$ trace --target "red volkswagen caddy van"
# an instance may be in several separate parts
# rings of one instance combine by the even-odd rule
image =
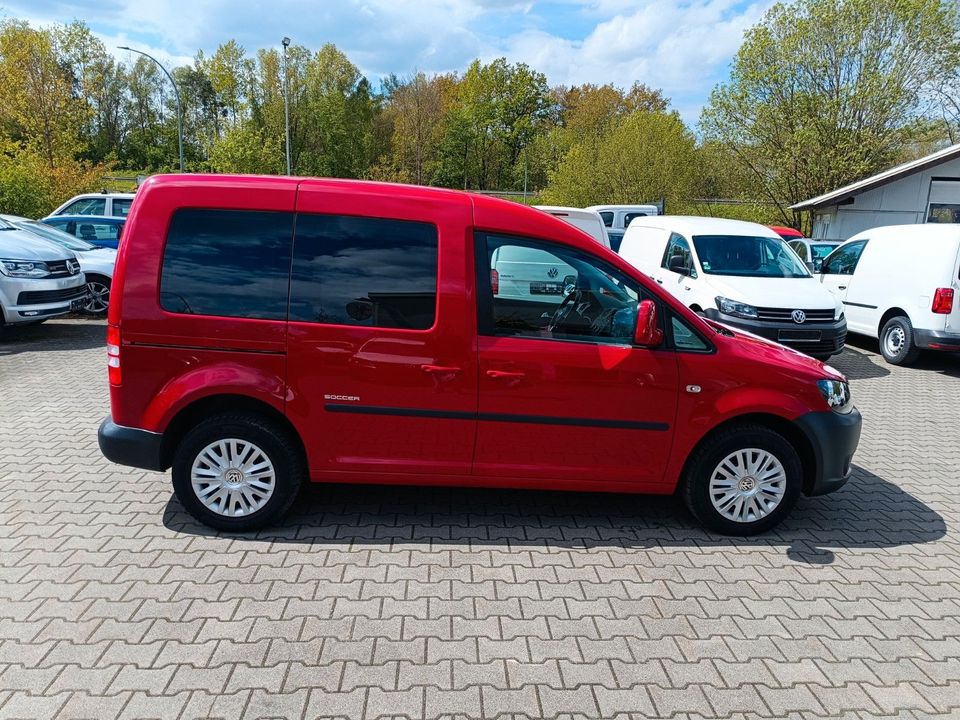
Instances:
[[[847,480],[862,425],[844,377],[818,360],[698,317],[609,250],[561,220],[520,204],[455,191],[353,181],[292,178],[170,175],[151,178],[141,187],[131,209],[113,280],[107,346],[112,413],[98,431],[101,450],[113,462],[154,470],[172,469],[173,490],[189,513],[221,530],[248,530],[279,521],[306,480],[682,494],[693,514],[711,529],[734,534],[758,533],[781,521],[801,494],[818,495],[837,489]]]

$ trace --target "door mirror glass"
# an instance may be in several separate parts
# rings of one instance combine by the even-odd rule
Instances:
[[[659,326],[656,304],[653,300],[645,299],[639,303],[637,311],[637,319],[634,336],[634,344],[639,347],[654,348],[660,346],[663,340],[663,334]]]

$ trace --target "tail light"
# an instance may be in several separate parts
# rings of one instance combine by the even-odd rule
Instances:
[[[949,314],[952,312],[954,296],[954,292],[953,288],[937,288],[935,291],[931,309],[933,313],[940,314]]]
[[[109,383],[112,385],[120,385],[122,380],[120,351],[121,349],[121,332],[119,326],[109,325],[107,329],[107,343],[108,371]]]
[[[495,269],[490,269],[490,283],[493,295],[497,295],[499,292],[499,272]]]

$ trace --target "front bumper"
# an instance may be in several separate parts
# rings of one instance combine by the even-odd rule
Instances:
[[[164,470],[161,459],[162,434],[119,425],[113,422],[111,416],[107,416],[100,425],[98,433],[98,444],[103,455],[113,463],[149,470],[160,471]]]
[[[795,349],[806,354],[823,355],[834,355],[843,351],[847,330],[847,323],[844,317],[830,323],[810,323],[798,324],[790,322],[763,321],[746,319],[724,314],[715,309],[710,308],[705,311],[705,315],[711,319]]]
[[[917,346],[921,348],[956,352],[960,352],[960,333],[951,333],[942,331],[918,329],[914,328],[914,339]]]
[[[856,408],[852,408],[850,412],[845,414],[830,411],[806,413],[795,421],[810,442],[814,452],[815,468],[812,479],[804,489],[804,494],[812,496],[827,494],[840,488],[846,483],[852,473],[852,459],[858,445],[862,426],[862,417]]]
[[[81,309],[86,300],[88,293],[85,277],[82,272],[71,277],[36,279],[0,277],[0,304],[5,322],[9,324],[23,323],[62,315]]]

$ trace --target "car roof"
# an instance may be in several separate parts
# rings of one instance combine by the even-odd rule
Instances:
[[[782,239],[777,233],[768,227],[757,223],[723,218],[688,216],[657,215],[638,218],[631,222],[630,229],[637,227],[657,228],[671,231],[689,237],[696,235],[712,234],[741,235]]]
[[[92,192],[90,193],[84,193],[71,197],[67,202],[78,199],[82,199],[107,197],[123,199],[127,198],[131,199],[135,197],[135,193],[125,192]]]
[[[646,211],[651,209],[658,210],[656,205],[647,203],[649,204],[622,204],[600,205],[589,206],[585,209],[598,212],[603,211],[617,211],[621,210],[628,211],[632,210],[641,211]]]
[[[897,237],[902,237],[906,232],[923,237],[953,239],[960,237],[960,224],[948,223],[923,223],[921,224],[913,224],[881,226],[860,232],[848,239],[848,240],[880,238]]]
[[[411,202],[435,200],[472,208],[474,225],[478,230],[562,241],[594,252],[598,246],[597,240],[584,231],[549,213],[518,202],[461,190],[364,180],[260,175],[174,174],[161,174],[149,177],[138,190],[146,199],[155,188],[180,188],[187,190],[200,186],[257,188],[262,187],[299,189],[337,189],[375,198],[384,195]],[[596,214],[579,208],[568,209],[595,217],[602,228],[602,223]],[[93,218],[98,216],[51,216],[51,219],[66,217],[73,219]],[[129,219],[135,219],[135,214],[130,214]],[[121,221],[129,218],[112,218]]]
[[[584,219],[593,219],[601,221],[598,214],[595,210],[563,206],[535,205],[536,209],[557,217],[569,216],[570,217],[578,217]]]
[[[54,215],[48,216],[42,219],[44,221],[50,220],[61,221],[81,221],[105,223],[120,224],[125,223],[128,218],[117,216],[89,215]]]

